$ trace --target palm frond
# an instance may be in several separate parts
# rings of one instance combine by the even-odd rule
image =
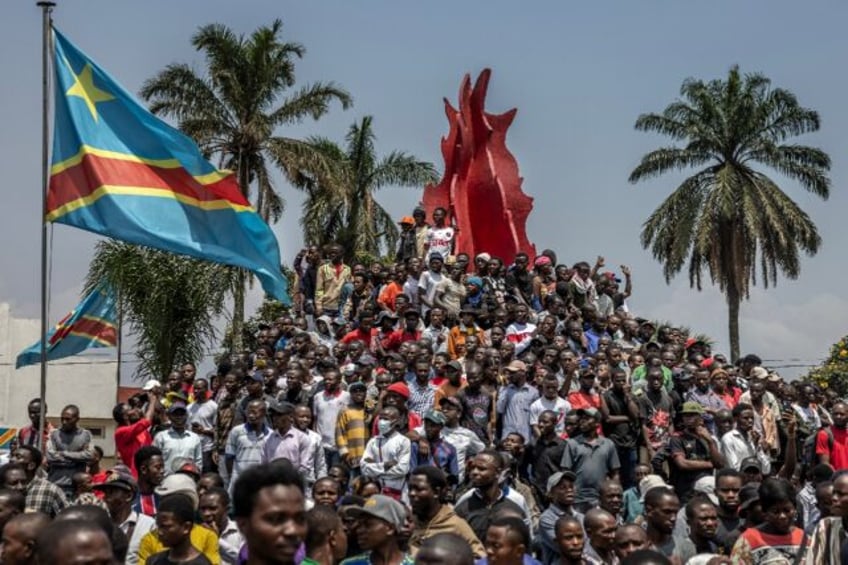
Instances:
[[[630,173],[629,182],[634,183],[674,170],[683,170],[689,168],[696,168],[704,165],[714,159],[714,156],[708,153],[681,148],[667,147],[652,151],[643,157],[640,164]]]
[[[303,87],[298,91],[285,98],[280,106],[270,114],[269,123],[274,126],[301,123],[307,115],[316,121],[328,112],[333,102],[339,102],[343,109],[348,109],[352,104],[352,97],[347,91],[332,82],[326,83],[317,82]]]
[[[419,188],[438,182],[439,175],[432,163],[417,160],[415,157],[404,152],[394,151],[381,160],[371,174],[368,180],[375,190],[387,185]]]

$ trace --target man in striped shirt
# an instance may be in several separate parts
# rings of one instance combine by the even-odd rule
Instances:
[[[365,400],[368,386],[362,382],[353,382],[348,387],[350,401],[348,407],[339,412],[336,426],[335,435],[340,457],[350,469],[358,471],[361,457],[364,453],[368,434],[365,418]]]
[[[265,425],[266,411],[264,399],[252,400],[247,406],[246,422],[234,427],[230,432],[227,439],[225,449],[225,460],[231,492],[237,478],[245,470],[262,462],[265,443],[272,431]]]

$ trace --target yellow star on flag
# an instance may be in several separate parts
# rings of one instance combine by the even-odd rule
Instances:
[[[94,85],[93,78],[93,70],[90,64],[86,64],[82,71],[77,76],[69,66],[69,70],[74,78],[74,83],[66,92],[66,96],[77,96],[83,99],[95,122],[99,121],[96,109],[96,103],[115,99],[107,92],[100,89]]]

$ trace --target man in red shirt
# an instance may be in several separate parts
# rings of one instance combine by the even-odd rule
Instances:
[[[153,440],[150,431],[152,420],[159,398],[155,390],[151,389],[147,393],[147,407],[145,412],[142,416],[141,409],[135,404],[141,400],[136,397],[130,400],[135,402],[117,404],[113,410],[113,417],[118,425],[114,435],[116,450],[122,462],[130,468],[134,477],[138,477],[134,461],[135,453],[143,446],[151,445]]]
[[[594,391],[595,380],[596,376],[592,369],[582,369],[579,374],[578,381],[580,386],[579,390],[568,394],[567,399],[573,410],[592,408],[601,409],[601,398],[599,394]]]
[[[359,314],[358,328],[346,334],[341,340],[342,343],[348,344],[353,341],[360,341],[364,343],[366,350],[372,350],[372,339],[378,334],[378,330],[373,327],[374,321],[374,316],[370,310],[365,310]]]
[[[409,342],[416,342],[420,340],[422,332],[418,330],[420,315],[416,310],[407,310],[404,314],[404,326],[393,331],[383,342],[382,347],[387,352],[398,351],[402,343]]]
[[[848,431],[846,427],[848,423],[848,405],[842,402],[837,402],[831,409],[833,424],[829,429],[823,428],[817,432],[815,450],[820,463],[828,464],[837,472],[848,468]]]

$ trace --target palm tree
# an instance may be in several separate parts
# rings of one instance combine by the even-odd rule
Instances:
[[[231,288],[230,276],[235,272],[226,266],[110,240],[97,243],[86,280],[86,293],[103,281],[109,282],[118,292],[123,317],[129,324],[130,332],[136,339],[136,355],[140,363],[136,375],[162,379],[179,363],[200,361],[216,342],[214,319],[223,312],[226,298]]]
[[[438,175],[433,165],[401,151],[393,151],[381,159],[376,154],[373,118],[367,115],[359,122],[352,124],[348,132],[344,149],[326,138],[312,138],[308,141],[323,154],[327,162],[336,164],[327,181],[329,186],[320,180],[310,179],[300,185],[307,193],[301,220],[307,244],[322,245],[335,241],[344,247],[347,261],[352,261],[358,255],[367,255],[376,258],[394,250],[398,236],[396,220],[375,199],[375,192],[386,186],[400,186],[419,187],[438,181]]]
[[[702,81],[688,78],[681,87],[681,99],[667,106],[661,114],[642,114],[635,123],[636,130],[657,132],[669,136],[681,145],[660,148],[645,155],[628,179],[633,183],[672,171],[695,168],[699,171],[683,181],[643,224],[641,242],[662,263],[667,283],[688,262],[690,285],[700,290],[704,271],[725,295],[729,313],[729,334],[732,359],[739,358],[739,309],[741,301],[748,298],[750,286],[756,284],[758,266],[764,286],[776,284],[778,272],[792,280],[800,275],[799,250],[813,256],[822,242],[810,217],[760,168],[766,166],[799,183],[805,190],[824,199],[828,198],[830,158],[823,150],[809,146],[786,143],[787,138],[819,130],[821,120],[815,111],[802,107],[790,91],[771,87],[770,80],[760,74],[742,75],[734,65],[725,80]]]
[[[311,84],[292,91],[295,84],[295,60],[303,57],[305,50],[301,44],[281,41],[282,21],[276,20],[269,26],[260,27],[248,37],[237,35],[222,23],[202,26],[191,39],[193,46],[205,54],[207,76],[198,75],[188,64],[178,63],[170,65],[142,85],[141,94],[150,104],[152,112],[175,119],[182,130],[195,139],[206,154],[225,168],[236,171],[241,189],[266,221],[279,221],[284,208],[284,202],[271,181],[271,166],[276,165],[291,183],[302,182],[303,174],[323,180],[330,169],[322,153],[307,142],[280,135],[278,129],[301,122],[307,117],[316,120],[328,112],[333,101],[348,109],[352,102],[351,94],[332,82]],[[244,317],[244,290],[246,273],[235,284],[233,322],[234,336],[240,336]]]

